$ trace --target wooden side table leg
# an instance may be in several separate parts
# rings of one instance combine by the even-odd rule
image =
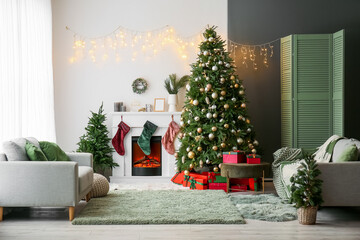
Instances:
[[[262,182],[263,194],[264,192],[264,186],[265,188],[264,183],[264,169],[263,171]]]
[[[227,183],[227,193],[229,193],[230,183],[229,174],[228,170],[226,175]]]

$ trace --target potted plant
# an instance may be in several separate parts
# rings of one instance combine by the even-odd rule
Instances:
[[[321,173],[315,160],[308,156],[301,162],[301,166],[298,170],[297,175],[290,177],[291,185],[291,195],[290,202],[295,204],[297,211],[299,223],[306,225],[311,225],[316,223],[316,217],[318,208],[323,201],[322,196],[322,181],[318,177]]]
[[[168,100],[169,108],[168,112],[174,112],[176,111],[177,97],[177,93],[178,93],[180,89],[184,87],[188,81],[189,77],[190,76],[186,75],[182,77],[178,80],[176,74],[170,74],[168,78],[164,81],[164,85],[169,94]]]
[[[93,155],[94,172],[99,173],[105,176],[109,181],[109,177],[111,174],[111,169],[119,165],[113,161],[112,155],[113,149],[110,145],[111,140],[108,136],[109,132],[105,124],[106,116],[103,112],[103,105],[102,103],[97,113],[91,111],[92,116],[89,119],[88,125],[85,129],[86,133],[80,137],[80,141],[77,143],[78,147],[77,152],[85,152],[92,153]]]

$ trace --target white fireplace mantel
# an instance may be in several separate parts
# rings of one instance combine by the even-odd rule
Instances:
[[[122,119],[131,129],[125,137],[124,141],[125,155],[121,156],[116,152],[113,153],[113,160],[120,165],[113,169],[113,174],[110,180],[113,183],[125,183],[146,182],[144,183],[153,182],[168,182],[175,173],[175,157],[167,153],[167,151],[162,147],[162,157],[161,155],[162,172],[162,176],[132,176],[132,136],[140,136],[146,121],[150,121],[159,127],[157,129],[152,136],[163,136],[166,132],[173,116],[175,122],[179,123],[180,121],[181,112],[111,112],[112,126],[111,124],[112,132],[112,137],[114,137],[118,129],[118,125]],[[175,148],[178,149],[178,143],[176,140],[175,144]]]

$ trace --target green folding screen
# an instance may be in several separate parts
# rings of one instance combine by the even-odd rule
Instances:
[[[344,30],[333,34],[309,34],[291,35],[281,39],[281,104],[282,146],[312,148],[320,146],[327,138],[333,134],[343,134],[343,87],[344,49],[343,40]]]

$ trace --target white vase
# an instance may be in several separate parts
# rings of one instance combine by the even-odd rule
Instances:
[[[177,98],[177,94],[169,94],[168,98],[168,102],[169,106],[168,112],[176,112]]]

